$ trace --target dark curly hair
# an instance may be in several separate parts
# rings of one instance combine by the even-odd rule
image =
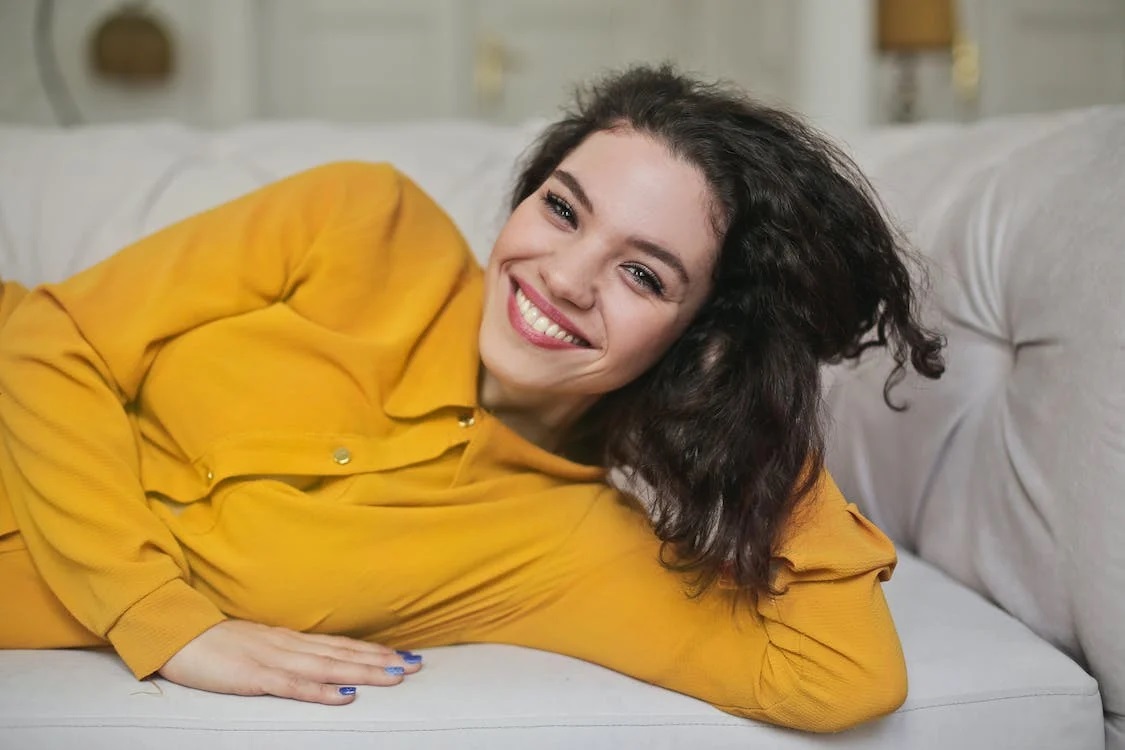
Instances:
[[[637,67],[609,75],[577,95],[575,107],[543,132],[526,157],[511,197],[512,210],[539,188],[563,159],[593,132],[625,128],[654,137],[705,175],[716,204],[716,235],[722,238],[710,296],[692,324],[656,365],[633,382],[605,396],[584,420],[583,435],[601,435],[595,455],[608,466],[623,467],[646,486],[654,529],[663,544],[665,566],[693,574],[697,594],[721,577],[747,593],[771,590],[770,563],[782,527],[814,486],[823,468],[824,434],[820,418],[820,365],[857,357],[869,347],[890,346],[897,365],[884,385],[884,398],[891,409],[890,388],[905,376],[906,360],[923,376],[936,379],[943,373],[942,338],[918,324],[905,244],[885,216],[867,180],[845,154],[794,115],[751,100],[735,88],[703,83],[665,67]]]

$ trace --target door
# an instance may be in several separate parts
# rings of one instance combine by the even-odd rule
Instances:
[[[636,60],[682,59],[685,52],[684,17],[683,4],[672,0],[570,0],[561,3],[556,0],[477,0],[473,31],[473,116],[501,122],[515,122],[534,116],[554,114],[560,102],[570,101],[571,87],[605,69],[619,67]]]
[[[474,116],[506,122],[554,114],[560,102],[570,101],[573,86],[604,71],[633,63],[673,61],[686,71],[731,80],[763,98],[783,100],[792,92],[792,4],[782,0],[569,0],[563,4],[554,0],[476,0],[474,31]]]

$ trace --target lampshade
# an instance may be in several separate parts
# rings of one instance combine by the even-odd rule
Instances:
[[[90,49],[93,69],[102,76],[130,82],[155,82],[164,80],[171,74],[173,65],[173,45],[169,33],[159,20],[145,12],[140,5],[125,5],[103,20],[91,36]]]
[[[878,43],[880,50],[891,52],[907,52],[949,49],[953,43],[954,31],[954,15],[953,0],[878,0]]]

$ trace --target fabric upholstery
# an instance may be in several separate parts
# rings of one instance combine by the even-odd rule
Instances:
[[[886,719],[839,736],[817,737],[738,720],[707,706],[583,663],[536,651],[490,646],[460,646],[427,653],[427,678],[400,692],[368,693],[343,712],[285,702],[206,695],[165,683],[137,684],[113,657],[92,652],[0,652],[0,738],[14,747],[117,746],[147,742],[165,747],[225,747],[261,746],[368,745],[375,730],[386,747],[700,747],[1027,748],[1125,748],[1121,719],[1125,671],[1121,640],[1123,482],[1122,304],[1125,108],[1109,108],[955,125],[923,125],[856,135],[847,143],[930,263],[936,290],[925,314],[949,332],[949,374],[936,384],[909,379],[893,395],[911,401],[911,411],[895,415],[880,402],[888,361],[880,355],[826,372],[833,429],[828,463],[845,493],[899,543],[901,563],[886,591],[906,651],[911,690],[904,708]],[[212,134],[156,122],[62,132],[0,127],[0,275],[28,283],[63,278],[155,228],[296,170],[335,159],[392,160],[445,206],[483,260],[500,224],[513,163],[542,123],[509,129],[466,123],[352,126],[299,123],[252,124]]]
[[[890,360],[882,353],[834,373],[828,400],[836,434],[829,462],[843,487],[893,538],[992,600],[1089,669],[1102,686],[1110,748],[1125,748],[1125,597],[1125,342],[1125,108],[1107,108],[988,123],[969,129],[945,129],[886,154],[863,153],[875,143],[859,139],[854,147],[892,210],[910,230],[916,245],[927,256],[935,290],[927,314],[949,336],[948,373],[937,383],[911,377],[895,395],[912,403],[909,411],[896,415],[883,406],[881,388]]]

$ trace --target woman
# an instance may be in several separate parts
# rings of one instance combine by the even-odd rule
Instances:
[[[12,616],[0,626],[0,646],[48,648],[111,644],[138,678],[155,673],[180,684],[213,691],[347,704],[359,685],[393,685],[416,676],[422,657],[404,649],[463,642],[505,642],[567,653],[700,698],[742,716],[818,731],[841,729],[895,709],[906,694],[902,652],[880,588],[896,560],[891,542],[843,499],[822,466],[818,366],[885,344],[926,377],[941,374],[940,342],[913,317],[911,284],[892,233],[855,169],[827,143],[789,116],[662,69],[637,68],[606,80],[541,137],[517,181],[510,215],[482,272],[449,219],[411,182],[388,165],[332,164],[299,174],[154,234],[60,284],[4,290],[0,331],[0,478],[0,586]],[[622,467],[651,502],[651,517],[605,481],[607,467]]]

